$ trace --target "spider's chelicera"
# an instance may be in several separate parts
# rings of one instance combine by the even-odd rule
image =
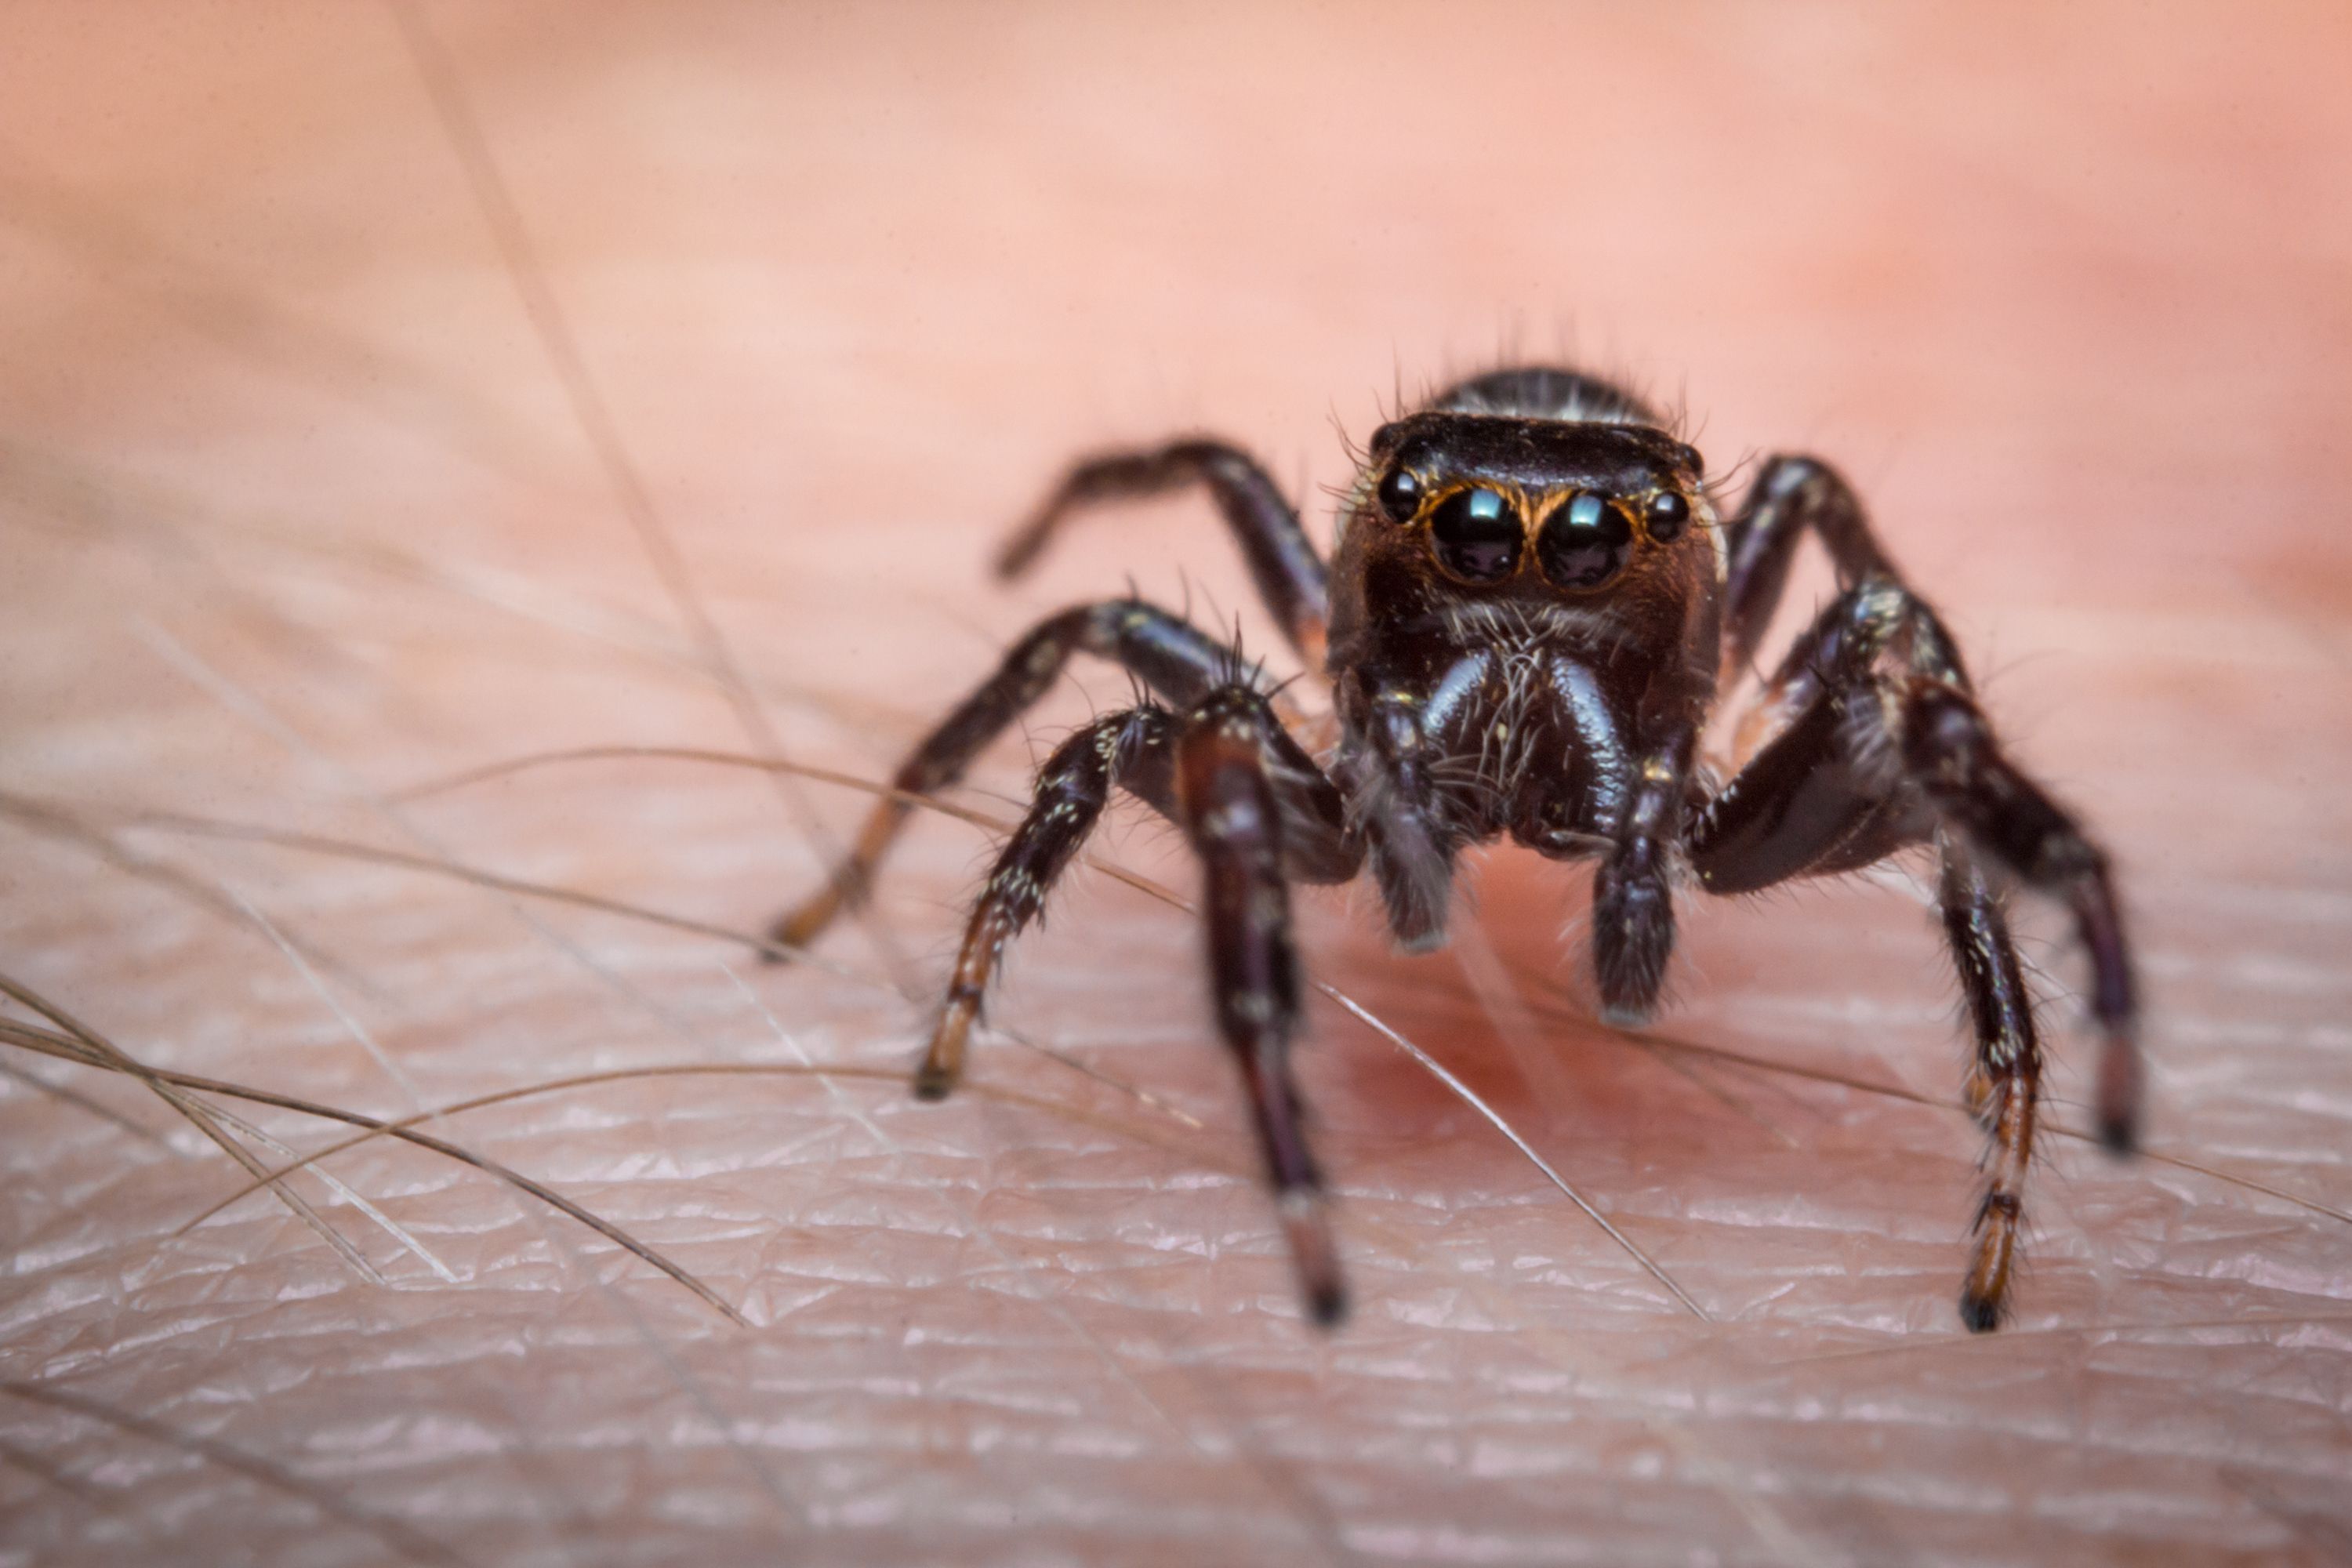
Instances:
[[[1284,495],[1249,455],[1212,438],[1099,457],[1076,465],[1001,557],[1006,575],[1024,568],[1066,515],[1091,502],[1201,485],[1236,535],[1258,589],[1297,652],[1332,681],[1339,738],[1323,763],[1286,730],[1268,692],[1223,640],[1134,597],[1080,605],[1045,620],[919,746],[893,781],[908,795],[945,788],[1084,651],[1124,666],[1157,700],[1096,719],[1053,752],[973,910],[917,1089],[932,1099],[950,1090],[1003,944],[1030,922],[1118,785],[1177,823],[1201,858],[1215,1016],[1245,1076],[1267,1167],[1312,1314],[1336,1322],[1345,1299],[1287,1059],[1302,989],[1288,920],[1288,884],[1346,882],[1369,864],[1396,940],[1412,951],[1442,943],[1457,853],[1503,834],[1550,858],[1595,861],[1590,941],[1604,1017],[1635,1025],[1654,1011],[1673,948],[1677,889],[1727,895],[1864,867],[1914,845],[1933,846],[1943,919],[1976,1041],[1968,1097],[1991,1137],[1988,1182],[1959,1310],[1970,1329],[1995,1328],[2010,1299],[2041,1065],[2032,1006],[2003,913],[2001,888],[2017,881],[2063,902],[2092,965],[2091,1011],[2104,1033],[2096,1113],[2111,1147],[2131,1147],[2138,1097],[2132,973],[2105,860],[2073,820],[2000,752],[1947,630],[1883,553],[1845,480],[1809,457],[1770,458],[1727,523],[1717,521],[1698,454],[1623,390],[1575,372],[1518,368],[1473,378],[1376,432],[1339,512],[1337,555],[1327,570]],[[1809,531],[1827,549],[1840,588],[1762,683],[1720,774],[1698,752],[1718,691],[1749,670],[1800,539]],[[886,800],[827,887],[777,925],[781,943],[804,944],[865,889],[909,807]]]

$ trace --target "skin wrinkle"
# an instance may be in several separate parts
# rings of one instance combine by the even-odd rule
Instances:
[[[1360,1316],[1338,1340],[1299,1330],[1239,1097],[1207,1022],[1192,921],[1076,869],[1040,931],[1009,950],[1002,1021],[1163,1099],[1200,1131],[984,1037],[973,1089],[1028,1088],[1084,1115],[975,1098],[918,1109],[888,1080],[843,1079],[891,1154],[808,1085],[709,1076],[486,1107],[454,1131],[673,1251],[764,1325],[718,1323],[641,1265],[549,1252],[547,1235],[478,1178],[377,1141],[334,1170],[465,1278],[394,1255],[368,1287],[256,1196],[183,1242],[164,1238],[244,1178],[181,1132],[166,1151],[14,1080],[0,1085],[0,1375],[217,1437],[238,1453],[403,1522],[468,1560],[626,1563],[768,1556],[785,1536],[752,1450],[804,1505],[807,1562],[1296,1560],[1303,1524],[1338,1557],[1494,1562],[2324,1561],[2341,1551],[2347,1452],[2342,548],[2325,533],[2339,403],[2322,395],[2346,345],[2336,278],[2345,129],[2284,64],[2341,53],[2339,22],[2120,10],[2011,16],[1997,65],[1960,9],[1817,19],[1501,11],[1439,31],[1390,15],[659,16],[420,7],[457,68],[593,373],[746,681],[772,697],[783,751],[865,780],[1044,613],[1118,590],[1244,603],[1247,581],[1206,515],[1188,508],[1078,530],[1008,594],[985,568],[1057,463],[1083,448],[1213,427],[1272,458],[1295,496],[1339,471],[1326,412],[1359,437],[1377,423],[1375,390],[1475,367],[1497,303],[1603,322],[1601,363],[1668,388],[1690,374],[1717,475],[1745,448],[1902,453],[1851,463],[1893,548],[1980,647],[2032,659],[2031,758],[2110,833],[2149,983],[2155,1156],[2126,1168],[2052,1140],[2019,1322],[1970,1342],[1948,1321],[1979,1139],[1951,1109],[1961,1040],[1927,918],[1853,882],[1752,906],[1691,904],[1660,1038],[1606,1035],[1559,933],[1582,906],[1562,869],[1502,855],[1477,868],[1494,952],[1465,984],[1455,960],[1390,957],[1356,900],[1303,895],[1295,910],[1309,977],[1427,1047],[1723,1321],[1702,1325],[1567,1212],[1541,1178],[1332,1006],[1310,1005],[1297,1055]],[[659,739],[740,749],[640,549],[600,503],[447,146],[382,17],[309,15],[225,30],[165,5],[128,25],[78,7],[12,11],[0,58],[45,62],[0,100],[10,190],[47,193],[28,222],[0,212],[12,350],[0,368],[0,787],[93,824],[146,812],[298,827],[345,842],[382,836],[366,811],[310,799],[317,776],[157,678],[142,621],[188,647],[379,788],[538,751]],[[201,892],[215,870],[344,993],[428,1106],[597,1068],[692,1063],[745,1034],[711,936],[553,906],[543,919],[667,1015],[547,960],[498,902],[445,879],[142,830],[138,855],[0,826],[0,964],[138,1051],[375,1114],[406,1108],[356,1053],[320,1051],[316,998],[231,904]],[[809,886],[820,862],[763,784],[620,760],[538,770],[409,804],[456,859],[743,931]],[[22,1401],[0,1409],[0,1561],[383,1560],[384,1543],[189,1455]],[[960,826],[923,825],[877,890],[918,986],[910,1005],[812,967],[744,976],[827,1068],[902,1073],[984,864]],[[2044,1012],[2052,1107],[2088,1097],[2078,1005]],[[1121,806],[1118,860],[1188,893],[1186,858]],[[1561,156],[1562,86],[1579,83],[1579,125],[1640,127],[1609,157]],[[529,1439],[566,1476],[561,1522],[495,1455]],[[1021,1263],[1021,1276],[940,1232],[944,1186]],[[144,1090],[75,1069],[72,1087],[145,1125],[170,1125]],[[1111,1388],[1103,1359],[1016,1290],[1108,1345],[1167,1421]],[[637,1329],[724,1397],[713,1431]],[[1677,1061],[1774,1114],[1779,1135],[1655,1061]],[[1025,800],[1021,745],[994,751],[977,783]],[[89,236],[162,247],[136,268],[87,266]],[[1066,689],[1037,722],[1050,742],[1090,714]],[[865,799],[814,788],[838,831]]]

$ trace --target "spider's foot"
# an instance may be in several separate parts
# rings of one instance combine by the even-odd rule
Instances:
[[[1654,1016],[1655,1009],[1654,1005],[1621,1002],[1605,1004],[1599,1012],[1602,1022],[1612,1027],[1623,1030],[1638,1030],[1647,1026]]]
[[[1328,1202],[1321,1191],[1297,1186],[1277,1195],[1277,1212],[1298,1272],[1307,1314],[1318,1328],[1335,1329],[1347,1316],[1349,1303],[1329,1225]]]
[[[2136,1041],[2127,1028],[2110,1031],[2103,1045],[2096,1086],[2096,1123],[2102,1142],[2113,1154],[2128,1155],[2137,1150],[2144,1071]]]
[[[1961,1321],[1973,1332],[1989,1332],[2000,1328],[2007,1314],[2011,1278],[2014,1271],[2021,1206],[2013,1193],[1988,1192],[1979,1214],[1976,1251],[1959,1299]]]
[[[944,1010],[929,1047],[912,1079],[912,1089],[917,1099],[935,1102],[946,1099],[960,1080],[963,1058],[971,1029],[978,1011],[977,999],[951,995]]]
[[[1995,1331],[2000,1325],[2004,1312],[2003,1305],[1998,1300],[1979,1295],[1971,1287],[1963,1289],[1959,1301],[1959,1314],[1965,1326],[1972,1332],[1984,1333]]]
[[[766,934],[772,946],[762,953],[763,962],[779,963],[790,955],[784,950],[806,949],[839,915],[847,900],[840,885],[830,882],[824,888],[772,922]]]

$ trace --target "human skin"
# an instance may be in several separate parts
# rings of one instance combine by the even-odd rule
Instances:
[[[2,1046],[0,1562],[940,1563],[2339,1561],[2348,1547],[2352,830],[2344,799],[2352,552],[2339,525],[2352,109],[2315,79],[2352,29],[2323,12],[1590,13],[1238,10],[1157,22],[1081,14],[13,7],[0,24],[0,972],[144,1062],[389,1119],[591,1072],[694,1068],[545,1092],[421,1125],[617,1225],[705,1286],[725,1310],[545,1203],[433,1150],[373,1142],[289,1183],[383,1277],[372,1282],[266,1193],[179,1231],[248,1179],[144,1084]],[[1955,1315],[1981,1137],[1957,1108],[1964,1040],[1933,920],[1898,878],[1684,906],[1672,1000],[1646,1043],[1593,1023],[1580,924],[1590,876],[1507,850],[1472,859],[1472,921],[1448,953],[1394,956],[1364,891],[1299,896],[1309,972],[1460,1077],[1563,1184],[1376,1028],[1319,993],[1297,1055],[1356,1309],[1336,1334],[1307,1327],[1204,994],[1194,921],[1108,868],[1192,895],[1182,846],[1129,803],[1014,954],[959,1098],[919,1106],[902,1087],[996,828],[927,816],[889,863],[872,918],[776,966],[742,941],[805,889],[868,802],[851,787],[682,755],[570,757],[424,794],[467,768],[592,746],[760,752],[876,781],[1020,629],[1065,603],[1137,587],[1277,654],[1229,544],[1196,500],[1088,517],[1021,584],[988,580],[991,550],[1074,451],[1205,427],[1261,452],[1325,541],[1347,457],[1402,388],[1570,342],[1675,403],[1719,474],[1772,449],[1816,451],[1859,484],[1895,558],[1958,631],[2011,746],[2098,831],[2117,862],[2147,994],[2148,1157],[2118,1163],[2079,1139],[2092,1062],[2063,921],[2017,902],[2047,990],[2048,1105],[2013,1323],[1973,1337]],[[1003,823],[1042,746],[1129,689],[1086,668],[951,802]],[[213,1097],[306,1152],[345,1131]],[[500,248],[479,179],[510,200],[530,255]]]

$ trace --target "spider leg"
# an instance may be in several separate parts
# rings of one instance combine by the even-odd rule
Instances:
[[[1726,527],[1727,578],[1725,592],[1724,649],[1727,669],[1735,673],[1748,666],[1780,601],[1797,543],[1808,531],[1820,538],[1830,555],[1842,590],[1871,576],[1896,579],[1897,574],[1874,537],[1859,499],[1837,470],[1811,457],[1782,455],[1769,458],[1749,489],[1738,513]]]
[[[1257,590],[1291,644],[1314,670],[1322,667],[1329,614],[1326,566],[1306,536],[1297,511],[1256,459],[1225,441],[1190,437],[1154,448],[1106,453],[1077,462],[1003,549],[997,563],[1000,576],[1013,577],[1031,565],[1062,521],[1078,509],[1105,500],[1150,496],[1195,483],[1205,486],[1240,545]]]
[[[960,1077],[970,1034],[1007,942],[1037,917],[1053,885],[1097,824],[1115,784],[1159,803],[1170,800],[1174,720],[1163,708],[1140,707],[1101,718],[1073,733],[1053,752],[1037,774],[1031,808],[1002,850],[969,916],[966,930],[929,1048],[914,1079],[915,1092],[924,1100],[944,1099]]]
[[[2136,1144],[2142,1068],[2137,1045],[2137,987],[2105,856],[2038,785],[2000,754],[1989,726],[1964,691],[1929,684],[1911,692],[1902,721],[1906,764],[1948,820],[1964,827],[1972,845],[2023,882],[2065,902],[2094,970],[2090,1010],[2104,1034],[2095,1094],[2095,1115],[2102,1140],[2116,1152],[2128,1152]]]
[[[1066,740],[1040,771],[1031,811],[1003,849],[972,910],[932,1041],[914,1080],[920,1098],[943,1099],[960,1077],[970,1035],[1007,942],[1037,917],[1053,885],[1096,825],[1114,784],[1140,795],[1176,819],[1202,860],[1210,967],[1220,1030],[1241,1065],[1281,1217],[1314,1318],[1333,1324],[1344,1311],[1344,1298],[1326,1215],[1321,1179],[1306,1143],[1286,1056],[1299,1010],[1299,968],[1290,934],[1284,840],[1297,818],[1282,800],[1292,743],[1262,693],[1230,684],[1211,692],[1181,720],[1159,708],[1139,708],[1098,720]],[[1328,797],[1335,833],[1339,811],[1336,791]]]
[[[2105,856],[2042,788],[2006,759],[1972,697],[1949,638],[1928,607],[1898,583],[1873,578],[1833,600],[1769,685],[1764,700],[1791,711],[1786,723],[1698,815],[1687,845],[1701,884],[1718,894],[1753,890],[1791,877],[1845,869],[1927,837],[1938,821],[1964,833],[1974,854],[2066,906],[2094,972],[2090,1011],[2104,1033],[2098,1094],[2099,1128],[2111,1147],[2128,1150],[2135,1138],[2139,1069],[2134,1035],[2137,1004],[2128,951]]]
[[[1963,847],[1942,835],[1939,901],[1947,935],[1973,1026],[1975,1051],[1967,1100],[1991,1139],[1987,1188],[1975,1222],[1976,1250],[1959,1298],[1962,1320],[1972,1331],[1988,1331],[1999,1326],[2006,1310],[2018,1247],[2023,1189],[2032,1149],[2042,1060],[2030,998],[2000,900]]]
[[[1322,1181],[1304,1137],[1299,1100],[1286,1060],[1299,1010],[1300,972],[1291,934],[1281,839],[1288,826],[1265,764],[1266,736],[1280,728],[1261,696],[1234,687],[1215,694],[1192,711],[1177,742],[1175,784],[1180,817],[1204,866],[1204,910],[1219,1027],[1243,1070],[1276,1204],[1311,1314],[1322,1326],[1336,1324],[1345,1313],[1345,1295],[1329,1232]]]
[[[1945,631],[1927,605],[1895,582],[1873,577],[1833,600],[1767,685],[1762,701],[1789,716],[1778,731],[1696,816],[1686,840],[1693,868],[1707,890],[1727,895],[1864,865],[1906,845],[1935,839],[1942,854],[1942,912],[1978,1042],[1969,1095],[1994,1138],[1990,1184],[1977,1224],[1978,1249],[1960,1303],[1964,1321],[1979,1331],[1998,1326],[2012,1275],[2041,1060],[2018,959],[1997,899],[1979,868],[1986,862],[2067,904],[2094,970],[2092,1014],[2105,1029],[2097,1097],[2100,1129],[2112,1148],[2131,1147],[2138,1090],[2131,970],[2104,857],[2043,792],[2000,755]]]
[[[915,808],[904,796],[932,794],[960,780],[979,753],[1051,688],[1073,654],[1084,651],[1115,661],[1135,674],[1153,693],[1178,706],[1188,705],[1235,676],[1233,649],[1163,609],[1130,598],[1076,606],[1041,622],[1010,648],[994,672],[926,737],[891,779],[898,795],[877,803],[844,859],[821,889],[774,923],[770,934],[783,946],[804,946],[868,890],[877,868]],[[1315,803],[1306,803],[1295,847],[1301,874],[1329,880],[1318,868],[1346,859],[1336,831],[1320,833],[1307,819],[1318,816]],[[1330,786],[1293,742],[1284,776],[1300,781],[1286,796]],[[1336,795],[1318,814],[1337,821]]]

